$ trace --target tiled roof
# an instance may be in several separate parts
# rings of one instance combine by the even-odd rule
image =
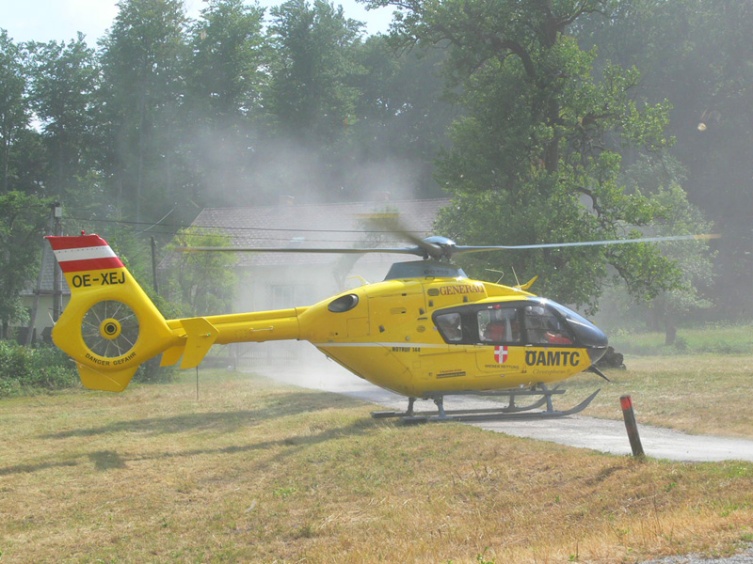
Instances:
[[[384,246],[391,247],[413,246],[410,242],[390,231],[383,224],[373,220],[374,216],[383,214],[396,220],[402,228],[421,238],[434,234],[433,225],[440,209],[449,203],[448,199],[366,202],[331,204],[297,204],[291,201],[272,206],[233,208],[209,208],[202,211],[193,222],[192,227],[211,228],[228,237],[232,246],[266,248],[273,247],[344,248]],[[332,256],[324,254],[290,253],[242,253],[237,261],[240,266],[265,266],[295,264],[320,264],[333,262]],[[367,255],[359,260],[383,262],[386,258],[381,254]],[[400,260],[400,256],[390,255],[390,261]]]
[[[54,269],[56,265],[52,251],[47,241],[42,241],[43,251],[41,270],[41,276],[29,283],[21,294],[23,296],[27,296],[34,295],[38,290],[40,294],[52,294],[54,287]],[[62,294],[66,296],[71,294],[64,276],[60,272]]]

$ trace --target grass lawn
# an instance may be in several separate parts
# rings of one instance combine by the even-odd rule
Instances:
[[[655,556],[699,552],[711,555],[728,554],[753,541],[753,464],[736,462],[691,464],[613,456],[494,433],[455,423],[406,427],[369,417],[373,406],[340,396],[283,386],[257,376],[203,371],[199,400],[191,376],[169,385],[134,386],[121,394],[82,391],[0,401],[0,563],[11,562],[519,562],[636,562]],[[609,371],[616,383],[607,386],[587,414],[620,417],[618,395],[632,392],[640,420],[696,431],[752,436],[745,391],[733,393],[725,388],[746,386],[750,363],[741,356],[732,363],[715,357],[663,363],[663,358],[626,358],[627,371]],[[576,377],[569,389],[594,388],[596,375]]]

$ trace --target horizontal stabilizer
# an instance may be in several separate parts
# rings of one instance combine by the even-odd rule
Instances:
[[[184,352],[184,346],[176,346],[170,348],[163,352],[161,359],[160,366],[162,367],[175,365],[180,359]]]

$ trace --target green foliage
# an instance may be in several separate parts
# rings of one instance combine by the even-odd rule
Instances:
[[[173,270],[176,274],[173,278],[173,291],[177,292],[186,315],[203,315],[229,310],[233,300],[236,278],[233,268],[236,258],[232,252],[178,252]],[[227,238],[205,229],[194,228],[180,230],[169,247],[172,251],[177,247],[225,247],[229,245]]]
[[[11,322],[24,319],[19,293],[34,279],[39,268],[39,257],[41,249],[41,240],[50,212],[50,201],[18,192],[0,193],[0,327],[5,330]],[[1,330],[0,337],[4,336]]]
[[[714,263],[719,274],[715,283],[718,296],[716,306],[727,318],[748,319],[753,311],[753,298],[748,285],[736,282],[748,277],[753,266],[749,222],[750,210],[753,206],[753,193],[750,189],[749,140],[753,134],[753,121],[747,118],[753,98],[753,67],[750,63],[753,52],[748,32],[753,24],[753,10],[748,2],[719,3],[706,0],[620,0],[615,3],[614,17],[608,19],[596,17],[585,20],[578,34],[584,45],[598,45],[604,59],[623,65],[640,67],[643,78],[634,90],[636,99],[657,100],[668,99],[672,106],[667,132],[676,142],[672,148],[672,155],[687,168],[682,184],[692,202],[703,211],[703,216],[715,222],[723,237],[714,245],[720,251]]]
[[[640,78],[637,70],[604,63],[596,73],[597,49],[582,50],[567,28],[585,14],[602,10],[608,2],[559,2],[554,6],[501,1],[490,8],[487,2],[408,4],[412,15],[403,20],[402,33],[415,39],[450,44],[449,74],[462,90],[457,99],[468,112],[450,131],[454,144],[439,164],[438,179],[454,197],[456,205],[439,220],[438,227],[461,242],[477,244],[547,243],[612,239],[639,236],[671,211],[672,203],[636,189],[629,192],[621,179],[625,149],[652,154],[672,146],[664,134],[670,106],[639,104],[629,94]],[[505,257],[524,276],[542,275],[541,291],[591,312],[597,310],[599,298],[609,279],[609,267],[623,279],[628,293],[638,300],[647,300],[681,285],[679,268],[654,245],[626,245],[604,248],[525,250]],[[470,259],[469,270],[499,269],[498,259],[478,256]]]
[[[347,141],[339,146],[337,150],[348,153],[350,162],[344,170],[350,173],[349,184],[360,187],[360,195],[368,197],[369,192],[388,191],[399,197],[398,191],[408,180],[416,197],[436,197],[442,194],[433,177],[434,161],[438,153],[447,143],[447,132],[450,124],[458,112],[448,96],[443,96],[444,84],[441,68],[447,56],[447,50],[427,48],[421,45],[409,50],[396,50],[386,36],[372,36],[356,47],[357,66],[363,69],[348,80],[360,93],[356,101],[355,116],[349,122]],[[372,162],[378,167],[378,174],[373,174],[372,167],[362,165]]]
[[[714,305],[709,297],[714,280],[713,260],[716,253],[708,252],[708,240],[689,240],[662,243],[661,249],[664,256],[675,264],[677,282],[673,287],[657,293],[649,299],[631,303],[619,298],[619,294],[625,292],[625,287],[621,280],[615,280],[614,289],[607,297],[614,315],[619,315],[623,323],[630,317],[641,317],[643,323],[656,330],[665,329],[670,342],[675,325],[689,314],[709,309]],[[640,159],[627,169],[624,177],[629,190],[637,191],[639,186],[650,194],[654,218],[651,228],[651,235],[686,235],[713,232],[713,227],[703,216],[699,209],[690,203],[685,192],[678,183],[683,177],[683,170],[673,158],[657,159]],[[631,268],[651,268],[637,264]]]
[[[294,0],[271,9],[268,28],[262,28],[264,9],[238,0],[209,0],[196,21],[187,21],[180,0],[124,0],[106,36],[92,49],[79,37],[66,42],[16,44],[0,30],[0,191],[60,197],[69,213],[65,231],[110,231],[112,222],[159,224],[171,233],[190,222],[204,205],[264,204],[284,192],[308,198],[320,189],[325,200],[368,199],[376,191],[400,192],[407,183],[412,195],[431,196],[446,188],[468,214],[444,218],[459,243],[528,243],[690,232],[671,218],[694,205],[723,229],[718,258],[705,253],[705,245],[551,251],[469,258],[468,270],[478,274],[512,264],[519,276],[543,275],[535,289],[594,310],[602,290],[618,272],[631,296],[669,317],[709,307],[707,286],[715,285],[719,314],[744,319],[753,311],[753,295],[744,283],[751,270],[749,145],[753,99],[750,31],[753,15],[749,2],[719,4],[708,0],[558,0],[554,2],[451,0],[440,2],[369,0],[368,5],[390,5],[398,11],[393,36],[363,37],[363,27],[330,2]],[[667,153],[679,160],[688,172],[674,175]],[[712,280],[706,274],[714,257],[721,275]],[[4,309],[6,317],[22,315],[17,303]],[[151,280],[151,272],[138,265],[140,280]]]
[[[31,106],[40,124],[42,139],[47,157],[44,169],[44,180],[47,193],[59,199],[65,198],[69,205],[86,202],[91,197],[91,191],[84,189],[86,183],[81,182],[95,164],[92,150],[95,145],[94,130],[94,116],[89,109],[94,106],[96,88],[99,77],[99,70],[96,64],[94,50],[87,45],[80,34],[77,40],[70,41],[67,45],[53,41],[45,44],[32,42],[26,45],[29,56],[30,94]]]
[[[150,384],[158,384],[174,382],[177,379],[179,370],[176,366],[172,366],[160,367],[160,357],[156,357],[140,365],[133,379],[134,382]]]
[[[100,120],[105,128],[104,166],[115,184],[111,188],[111,197],[138,222],[144,219],[158,220],[161,206],[173,204],[182,187],[181,180],[186,173],[187,163],[183,162],[179,153],[180,111],[184,90],[185,64],[189,53],[183,32],[186,21],[181,0],[124,0],[118,4],[119,11],[107,37],[102,41],[101,68],[103,82]]]
[[[261,90],[267,79],[262,69],[267,57],[262,30],[263,9],[258,6],[248,6],[241,0],[212,0],[201,14],[201,19],[191,27],[192,62],[189,68],[188,88],[191,98],[192,110],[199,119],[208,121],[212,126],[230,129],[238,126],[238,121],[258,110]]]
[[[0,397],[32,393],[44,390],[58,390],[75,386],[78,381],[78,377],[74,365],[66,355],[57,349],[52,347],[33,348],[17,345],[8,341],[0,341]]]
[[[21,137],[30,120],[30,112],[24,94],[26,83],[25,70],[20,48],[8,36],[4,29],[0,29],[0,194],[19,188],[14,184],[21,171],[16,167],[14,147]]]
[[[315,0],[312,5],[303,0],[290,0],[271,10],[272,21],[269,31],[275,55],[272,65],[272,94],[269,100],[273,114],[284,131],[300,135],[307,141],[330,144],[343,135],[345,126],[353,114],[358,93],[348,82],[350,77],[363,71],[356,67],[353,46],[357,44],[360,24],[344,17],[342,8],[322,0]]]

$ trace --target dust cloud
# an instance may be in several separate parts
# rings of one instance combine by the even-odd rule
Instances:
[[[201,198],[208,208],[225,208],[240,213],[243,208],[288,208],[279,223],[269,226],[269,233],[250,222],[244,237],[271,240],[278,246],[289,244],[319,247],[349,247],[382,244],[386,241],[364,240],[368,235],[357,232],[357,220],[333,213],[310,224],[301,217],[300,209],[305,206],[359,202],[372,211],[400,208],[400,201],[415,199],[424,164],[383,155],[359,160],[345,152],[338,162],[324,161],[318,152],[300,140],[292,139],[261,142],[252,131],[241,132],[225,131],[197,130],[194,134],[202,155],[194,164],[204,180]],[[375,254],[360,258],[356,255],[316,255],[277,253],[241,257],[238,270],[240,278],[232,308],[234,312],[277,310],[311,305],[360,284],[381,281],[394,261],[407,259],[402,256]],[[328,358],[307,342],[278,341],[236,344],[219,354],[230,357],[239,370],[257,373],[288,384],[341,391],[362,386],[373,387]],[[390,246],[398,244],[387,235]],[[213,225],[221,229],[229,226]]]

